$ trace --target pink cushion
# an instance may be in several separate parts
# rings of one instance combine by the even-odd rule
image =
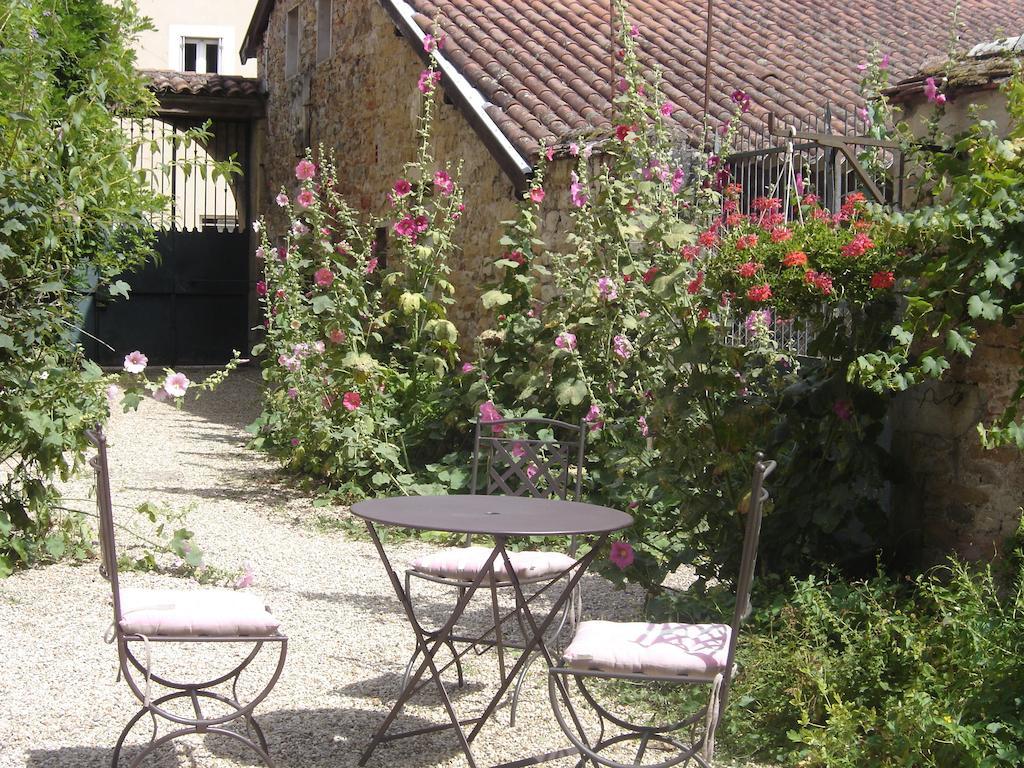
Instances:
[[[722,671],[726,668],[731,627],[723,624],[694,624],[596,621],[585,621],[580,624],[572,641],[564,653],[565,662],[570,668],[599,670],[604,672],[678,676],[712,674]]]
[[[482,569],[491,553],[491,548],[479,546],[471,546],[446,549],[417,558],[412,565],[413,570],[441,577],[472,581]],[[518,579],[527,580],[554,577],[572,567],[576,562],[574,558],[563,553],[539,551],[508,552]],[[498,582],[508,582],[508,573],[504,560],[499,554],[493,563]]]
[[[216,589],[207,589],[193,591],[125,589],[120,592],[122,613],[121,628],[124,633],[144,635],[150,637],[183,636],[244,637],[274,635],[281,623],[268,610],[259,596],[246,592]]]

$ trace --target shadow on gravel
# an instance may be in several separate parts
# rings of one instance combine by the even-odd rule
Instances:
[[[96,768],[100,766],[108,766],[112,757],[113,744],[109,747],[68,747],[49,750],[31,750],[25,764],[26,768]],[[179,762],[174,746],[169,744],[165,744],[145,760],[145,768],[178,768]],[[120,766],[127,766],[141,750],[141,745],[127,745],[121,753]],[[190,745],[186,745],[186,752],[191,752]]]
[[[375,699],[386,702],[386,707],[390,707],[399,693],[404,675],[399,672],[389,672],[370,679],[357,682],[332,690],[331,694],[359,698]],[[480,692],[485,687],[482,683],[467,681],[461,689],[456,685],[454,668],[450,668],[442,674],[449,697],[453,699]],[[411,699],[415,704],[438,703],[442,700],[428,672],[421,681],[427,684]],[[451,659],[446,655],[437,659],[440,667]],[[382,709],[381,719],[386,712]]]

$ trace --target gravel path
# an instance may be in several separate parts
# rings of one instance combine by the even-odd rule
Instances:
[[[115,509],[121,523],[134,525],[133,507],[148,501],[182,511],[210,565],[237,570],[246,559],[256,566],[255,590],[264,596],[290,638],[289,656],[281,681],[257,711],[279,768],[355,767],[359,752],[393,700],[412,645],[411,634],[372,546],[315,523],[324,510],[313,510],[309,498],[287,485],[267,458],[246,449],[243,428],[258,412],[258,372],[240,369],[219,390],[179,409],[147,399],[137,413],[115,416],[109,428]],[[116,650],[102,640],[110,621],[109,590],[93,562],[81,566],[59,565],[21,573],[0,583],[0,642],[4,655],[0,683],[0,768],[90,768],[109,764],[111,750],[124,723],[138,707],[126,684],[116,682]],[[566,745],[550,712],[542,664],[533,665],[515,729],[507,728],[507,704],[474,745],[479,764],[487,765]],[[404,767],[466,765],[449,732],[400,741],[377,749],[369,766]],[[255,763],[228,742],[213,736],[182,741],[148,764],[156,766],[249,766]],[[638,593],[614,590],[599,577],[588,576],[585,587],[587,617],[633,618],[640,606]],[[462,712],[480,712],[497,679],[494,654],[472,657],[467,662],[468,687],[452,693]],[[427,691],[413,700],[398,725],[404,729],[445,721],[437,695]],[[126,586],[193,588],[193,583],[163,575],[128,573],[122,577]],[[409,542],[389,546],[396,568],[407,563],[430,545]],[[92,484],[85,478],[71,482],[67,494],[86,510]],[[444,592],[426,595],[424,604],[440,615],[445,605]],[[141,743],[150,737],[144,721],[134,731],[129,743]],[[573,765],[565,759],[550,766]]]

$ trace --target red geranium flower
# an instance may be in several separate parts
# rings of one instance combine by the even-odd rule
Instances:
[[[687,289],[689,294],[693,295],[699,292],[703,283],[704,277],[704,272],[700,269],[694,279],[689,282]]]
[[[752,287],[748,290],[746,295],[748,300],[755,302],[762,302],[766,301],[772,297],[772,293],[770,285],[766,283],[762,285]]]
[[[739,275],[744,278],[752,278],[763,266],[763,264],[751,261],[742,264],[737,267],[736,270]]]
[[[758,235],[751,233],[752,234],[743,235],[738,238],[736,242],[736,248],[739,250],[745,250],[756,246],[758,242]]]
[[[807,255],[802,251],[795,251],[787,254],[783,259],[783,265],[787,267],[804,266],[808,263]]]
[[[894,285],[895,280],[893,271],[877,271],[872,275],[870,283],[870,288],[877,290],[884,290],[890,288]]]
[[[660,269],[656,266],[652,266],[643,274],[642,279],[645,284],[650,284]]]

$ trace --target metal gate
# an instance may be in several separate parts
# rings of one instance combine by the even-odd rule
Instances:
[[[250,122],[217,120],[210,126],[211,139],[201,145],[180,142],[180,133],[201,123],[194,119],[159,119],[124,124],[131,137],[145,140],[136,165],[152,173],[153,188],[170,199],[169,209],[152,223],[157,230],[155,248],[158,257],[139,270],[119,276],[132,287],[127,300],[98,293],[91,296],[85,314],[82,341],[90,358],[102,365],[120,365],[125,355],[136,349],[145,352],[151,364],[172,366],[222,364],[229,360],[234,349],[245,353],[248,341],[250,234],[247,224],[249,198]],[[208,177],[194,170],[208,159],[223,160],[233,156],[241,164],[242,173],[230,179]]]

